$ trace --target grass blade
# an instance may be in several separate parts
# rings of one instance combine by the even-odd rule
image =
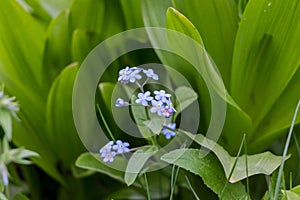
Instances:
[[[300,105],[300,101],[299,99],[294,115],[290,129],[288,134],[287,141],[286,141],[284,150],[282,158],[281,166],[280,166],[278,175],[276,185],[274,197],[274,200],[277,200],[280,186],[281,179],[284,167],[285,160],[289,146],[289,145],[291,138],[294,126],[297,116]]]
[[[244,142],[246,138],[246,134],[244,134],[239,150],[235,159],[234,165],[233,166],[228,177],[223,189],[221,194],[220,199],[222,199],[224,192],[228,184],[230,179],[231,179],[231,177],[233,174],[235,168],[237,164],[238,159],[241,153],[243,145],[244,145]]]

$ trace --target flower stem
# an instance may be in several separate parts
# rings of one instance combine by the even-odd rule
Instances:
[[[143,94],[144,92],[144,90],[142,85],[137,81],[135,82],[136,84],[140,89]]]

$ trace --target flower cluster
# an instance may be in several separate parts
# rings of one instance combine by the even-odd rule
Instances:
[[[158,91],[154,91],[155,96],[154,97],[150,96],[152,94],[148,91],[144,93],[140,93],[138,94],[138,98],[136,101],[137,104],[141,104],[144,106],[149,107],[150,105],[150,112],[152,113],[156,113],[160,116],[167,118],[171,117],[174,112],[176,112],[170,99],[171,95],[166,93],[165,90],[162,90]]]
[[[165,90],[154,91],[152,96],[150,91],[145,92],[143,87],[149,79],[158,80],[159,78],[157,74],[155,74],[153,69],[146,69],[135,67],[131,68],[127,66],[127,67],[121,70],[120,69],[118,81],[125,84],[130,83],[135,83],[139,87],[141,92],[137,94],[136,104],[149,108],[150,112],[156,114],[165,118],[170,118],[174,112],[176,112],[171,100],[171,94],[167,94]],[[165,135],[166,139],[169,139],[177,134],[173,131],[177,128],[175,123],[164,124],[164,126],[161,132]],[[118,98],[115,105],[118,107],[122,107],[131,105],[133,105],[123,99]],[[143,84],[138,81],[142,80],[142,73],[147,77]]]
[[[115,143],[115,145],[113,141],[110,141],[99,150],[100,155],[104,162],[109,163],[113,162],[114,161],[114,157],[119,154],[126,153],[130,151],[128,147],[130,146],[128,142],[122,142],[121,140],[117,140]]]
[[[133,67],[131,68],[127,66],[125,69],[120,70],[119,74],[118,81],[125,84],[130,83],[137,83],[137,80],[141,80],[142,79],[142,75],[139,73],[143,72],[146,76],[149,81],[149,79],[158,80],[158,75],[154,73],[155,72],[151,69],[146,70],[141,68]]]
[[[151,96],[151,92],[149,91],[144,92],[143,86],[146,84],[149,79],[158,80],[158,75],[154,73],[153,69],[144,69],[136,67],[129,68],[128,66],[124,69],[120,70],[119,75],[118,81],[125,84],[130,83],[135,83],[140,88],[141,92],[139,93],[135,103],[140,104],[145,107],[149,107],[151,113],[156,113],[160,116],[167,118],[171,117],[174,112],[176,112],[171,101],[171,95],[167,93],[166,94],[166,90],[154,91],[154,96],[155,97]],[[124,99],[118,98],[115,105],[118,107],[121,107],[130,105],[128,101],[127,103]],[[146,75],[146,79],[144,83],[140,85],[139,80],[143,79],[142,78],[141,73],[142,72]]]
[[[158,90],[154,91],[152,96],[150,91],[144,91],[144,87],[150,79],[157,80],[159,79],[158,75],[154,71],[153,69],[145,69],[137,67],[131,67],[127,67],[119,71],[118,81],[124,84],[132,83],[137,85],[140,90],[135,101],[136,105],[134,106],[143,106],[149,109],[150,112],[162,117],[165,122],[168,120],[163,118],[170,118],[174,112],[176,112],[171,100],[171,94],[169,94],[164,90]],[[100,155],[104,162],[109,163],[113,162],[116,155],[126,153],[130,151],[128,142],[123,142],[120,140],[115,141],[117,142],[110,141],[99,150]],[[177,128],[175,123],[164,123],[162,129],[162,133],[168,141],[169,140],[176,135],[175,129]],[[116,107],[133,106],[133,105],[121,98],[117,98],[115,105]],[[139,81],[145,81],[142,83]]]

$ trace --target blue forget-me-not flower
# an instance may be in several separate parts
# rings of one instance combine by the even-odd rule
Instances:
[[[134,67],[132,68],[131,69],[131,73],[129,75],[129,82],[133,83],[137,81],[135,80],[139,80],[142,79],[142,76],[140,75],[141,69],[139,68]]]
[[[118,81],[122,83],[126,83],[124,84],[128,83],[129,77],[130,79],[129,75],[131,74],[132,70],[132,69],[127,66],[126,68],[119,71],[119,74]]]
[[[116,100],[115,106],[118,107],[122,107],[127,106],[130,104],[124,100],[125,99],[119,98]]]
[[[159,79],[157,74],[154,73],[153,69],[144,70],[146,69],[143,70],[143,71],[145,75],[149,78],[153,79],[154,80],[158,80]]]
[[[117,153],[121,154],[122,153],[126,153],[130,151],[128,147],[130,146],[128,142],[122,142],[121,140],[117,140],[116,143],[117,144],[113,146],[113,151],[114,149]]]
[[[130,146],[128,142],[122,142],[121,140],[117,140],[115,145],[113,141],[110,141],[99,150],[100,155],[104,162],[109,163],[113,162],[114,161],[114,157],[119,154],[126,153],[130,151],[128,147]]]
[[[164,128],[163,128],[162,132],[165,136],[168,141],[170,138],[175,136],[176,134],[176,132],[174,131],[176,128],[176,123],[170,123],[168,124],[164,124]]]
[[[152,113],[157,113],[160,117],[162,114],[162,112],[163,102],[161,101],[152,100],[151,102],[152,106],[150,109],[151,114]]]
[[[148,106],[148,102],[152,100],[154,98],[150,96],[152,94],[148,91],[144,92],[146,93],[139,93],[138,95],[138,99],[136,99],[136,103],[141,104],[144,106]]]
[[[161,91],[154,91],[156,101],[157,100],[159,100],[165,103],[169,100],[167,99],[171,97],[171,95],[169,94],[165,92],[167,91],[163,90],[159,90]]]

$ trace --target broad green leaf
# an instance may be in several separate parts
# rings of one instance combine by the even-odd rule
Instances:
[[[29,7],[30,5],[31,14],[41,20],[48,23],[49,22],[51,21],[51,15],[43,6],[43,2],[42,4],[41,0],[24,0],[28,5]]]
[[[47,108],[46,112],[47,116],[46,123],[49,131],[48,136],[50,144],[55,147],[54,151],[56,152],[61,163],[68,169],[72,166],[71,165],[79,155],[84,149],[82,144],[76,131],[72,115],[72,94],[74,81],[78,70],[78,65],[75,63],[64,69],[54,82],[49,93],[47,104]]]
[[[248,3],[240,23],[236,39],[232,68],[231,85],[231,93],[233,97],[240,106],[253,119],[254,131],[257,135],[253,136],[253,141],[260,137],[264,137],[264,133],[255,130],[261,122],[272,109],[272,107],[279,97],[283,94],[285,90],[289,90],[288,85],[296,74],[295,74],[300,64],[299,55],[300,57],[300,49],[298,44],[300,41],[300,21],[298,20],[300,16],[300,6],[298,0],[277,1],[263,0],[253,0]],[[285,102],[281,101],[280,106],[288,105],[300,97],[296,94],[294,97]],[[280,118],[290,117],[290,115],[286,116],[281,113]],[[268,145],[262,144],[267,147]]]
[[[153,146],[149,146],[151,147],[146,147],[142,149],[138,150],[134,153],[133,154],[128,162],[124,178],[125,182],[127,185],[128,186],[132,185],[135,181],[139,173],[142,169],[146,163],[149,158],[154,155],[157,151],[157,147]]]
[[[84,153],[80,155],[76,161],[75,165],[78,167],[85,169],[99,172],[103,174],[105,174],[113,178],[122,182],[124,182],[124,173],[125,172],[121,171],[115,169],[120,169],[121,166],[125,170],[127,161],[122,158],[122,156],[119,156],[115,157],[114,162],[110,164],[107,164],[102,161],[99,154],[85,153]],[[98,157],[100,158],[98,160],[97,156]]]
[[[206,185],[220,197],[225,184],[227,180],[222,170],[220,170],[221,166],[217,158],[211,154],[207,154],[206,156],[202,155],[202,151],[195,149],[178,149],[165,154],[160,158],[164,161],[176,165],[197,175],[201,177]],[[224,192],[223,197],[224,200],[243,199],[247,196],[244,186],[240,183],[229,183]]]
[[[285,130],[289,128],[292,120],[293,114],[296,108],[297,103],[300,98],[300,94],[296,91],[299,91],[300,79],[299,80],[300,74],[300,69],[298,69],[296,73],[293,77],[284,91],[272,107],[271,111],[267,115],[257,128],[254,133],[255,137],[249,146],[250,151],[252,149],[258,151],[263,149],[270,145],[278,138],[285,134]],[[296,124],[300,122],[299,116],[296,120]],[[258,149],[257,147],[263,147]]]
[[[283,192],[285,195],[286,196],[282,199],[285,200],[300,200],[300,196],[297,194],[291,191],[283,191]]]
[[[240,108],[231,97],[229,94],[224,95],[225,89],[216,89],[217,91],[224,100],[228,102],[226,114],[226,119],[223,131],[224,134],[221,136],[225,139],[223,143],[227,146],[227,147],[230,152],[234,152],[238,149],[240,141],[242,137],[242,133],[251,131],[251,125],[252,123],[250,117],[240,109]],[[190,21],[183,15],[173,8],[169,8],[167,12],[167,27],[183,33],[189,36],[195,40],[204,47],[201,37],[198,31]],[[205,86],[203,87],[206,83],[200,78],[198,82],[200,101],[202,104],[202,111],[204,111],[204,116],[207,121],[210,117],[210,111],[209,107],[211,106],[210,99],[213,97],[208,92]],[[212,75],[215,67],[213,62],[206,61],[201,64],[206,66],[207,70],[202,70],[202,75],[214,77],[214,84],[223,83],[223,81],[221,77],[214,75]],[[171,44],[174,49],[178,45],[177,49],[183,49],[189,51],[194,48],[178,44],[178,43],[175,36],[172,40]],[[205,60],[209,59],[205,56],[207,52],[204,52],[204,55],[199,55],[200,59]],[[231,138],[231,137],[235,137],[237,139],[233,141],[229,138]],[[209,3],[205,2],[206,6],[210,7]],[[226,68],[225,71],[231,71]],[[175,114],[176,117],[179,113],[179,112]],[[186,95],[186,93],[182,93],[182,95]],[[170,37],[174,37],[172,34]],[[179,5],[183,6],[182,4]]]
[[[175,9],[171,7],[169,7],[166,14],[167,18],[166,21],[168,29],[169,28],[180,32],[185,34],[189,36],[195,40],[199,43],[204,46],[203,43],[202,39],[196,27],[183,15]]]
[[[0,7],[4,9],[0,13],[0,75],[0,81],[4,83],[8,92],[18,97],[18,101],[22,107],[21,111],[18,114],[23,123],[13,123],[14,131],[18,133],[13,135],[13,141],[18,146],[25,146],[31,150],[39,153],[41,157],[31,159],[40,167],[57,180],[63,183],[62,178],[56,168],[56,159],[51,147],[48,142],[44,134],[46,132],[45,127],[45,117],[44,112],[45,106],[45,102],[47,91],[45,87],[46,83],[45,79],[42,75],[42,57],[45,33],[41,26],[26,12],[15,1],[3,0],[0,3]],[[16,24],[18,27],[18,31],[16,31]]]
[[[182,87],[180,87],[175,90],[176,102],[175,109],[176,107],[176,112],[174,116],[176,118],[180,113],[182,111],[190,105],[197,100],[198,96],[196,92],[192,89],[184,86]]]
[[[104,0],[87,0],[83,1],[79,0],[74,0],[70,9],[70,19],[71,25],[73,30],[77,29],[81,29],[97,33],[101,33],[103,28],[102,26],[104,18],[104,13],[105,9]]]
[[[99,34],[89,31],[80,29],[76,29],[73,33],[72,38],[71,45],[72,59],[80,63],[84,60],[90,51],[101,41],[100,36]]]
[[[72,0],[62,0],[58,1],[50,0],[38,0],[43,8],[53,17],[57,15],[60,11],[68,8],[69,7],[70,7]],[[36,0],[23,0],[27,2],[35,1]],[[29,2],[28,4],[30,4]]]
[[[142,5],[142,9],[143,19],[145,26],[156,27],[165,27],[166,25],[166,14],[165,14],[168,8],[168,7],[172,6],[172,4],[170,0],[161,1],[157,0],[149,1],[145,0],[141,0]]]
[[[266,152],[258,154],[252,155],[247,155],[248,171],[248,176],[250,176],[258,174],[262,174],[269,175],[275,171],[281,164],[282,156],[276,156],[270,152]],[[235,157],[230,156],[228,152],[224,148],[213,141],[207,138],[200,134],[197,134],[196,136],[185,131],[179,131],[185,134],[191,138],[196,142],[206,148],[214,152],[214,153],[220,161],[222,165],[226,175],[226,177],[229,177],[231,171],[235,161]],[[246,155],[244,155],[239,157],[230,180],[231,183],[237,182],[246,178]],[[288,155],[287,159],[290,157]]]
[[[13,200],[29,200],[29,198],[22,194],[17,194],[13,196]]]
[[[142,0],[142,4],[143,18],[145,26],[150,27],[159,27],[173,29],[176,27],[167,27],[167,22],[166,11],[172,4],[170,0],[161,1],[159,0],[151,0],[153,1]],[[177,56],[172,55],[166,52],[161,52],[163,51],[156,50],[156,52],[162,62],[168,66],[173,68],[185,76],[190,82],[190,83],[196,87],[198,92],[199,80],[194,74],[197,74],[197,70],[193,69],[193,66],[185,60]],[[151,42],[154,46],[159,46],[158,44],[164,43],[165,39],[160,37],[155,31],[148,30],[148,34]],[[185,21],[183,22],[176,22],[176,24],[181,25],[186,23]],[[190,26],[190,24],[186,24],[185,26]],[[178,19],[184,19],[182,17]],[[168,15],[171,16],[171,14]],[[170,21],[172,20],[167,20]]]
[[[12,136],[12,120],[11,116],[9,112],[5,110],[1,110],[0,108],[0,125],[3,129],[6,136],[9,141],[11,140]]]
[[[74,165],[73,164],[71,168],[72,171],[72,175],[76,178],[84,178],[92,175],[96,172],[95,171],[84,169],[78,167]]]
[[[238,138],[242,138],[242,133],[251,131],[251,120],[248,115],[244,112],[239,107],[226,91],[224,87],[222,79],[217,71],[216,67],[213,62],[209,57],[205,49],[201,48],[200,44],[196,46],[190,42],[186,42],[178,39],[176,34],[168,34],[168,35],[168,45],[174,48],[174,52],[181,56],[172,56],[164,52],[156,51],[163,63],[175,69],[185,76],[194,87],[195,91],[199,94],[199,101],[201,113],[203,117],[201,123],[202,131],[207,131],[215,134],[222,130],[212,130],[213,125],[208,125],[211,121],[215,122],[214,118],[222,118],[221,114],[227,112],[226,115],[228,117],[225,122],[223,138],[224,138],[223,142],[233,153],[239,146],[239,140],[230,140],[231,137]],[[191,37],[195,37],[194,39],[199,41],[199,33],[195,32],[191,23],[179,13],[174,11],[167,12],[167,17],[158,13],[150,13],[159,6],[163,9],[167,9],[167,0],[164,5],[153,1],[149,1],[147,2],[143,2],[143,7],[144,21],[147,26],[157,26],[171,28],[176,28],[183,32],[187,27],[191,27],[186,31],[184,33]],[[215,98],[214,104],[218,100],[222,101],[220,97],[228,103],[227,111],[218,110],[211,113],[211,102],[212,98]],[[155,45],[165,42],[154,33],[151,29],[148,34],[153,45]],[[194,60],[194,63],[188,63],[179,57],[182,57],[190,61],[190,59]],[[171,23],[173,21],[177,24],[180,28],[176,27]],[[233,131],[231,128],[233,122],[236,128]],[[166,25],[162,22],[163,20],[167,21]],[[177,38],[176,45],[173,40]],[[207,87],[210,87],[209,92]]]
[[[241,19],[243,15],[245,9],[249,0],[236,0],[238,5],[238,13],[239,19]]]
[[[140,27],[144,26],[143,25],[143,21],[141,7],[141,0],[120,0],[120,4],[121,4],[124,15],[126,26],[126,30]]]
[[[297,186],[291,189],[291,191],[299,195],[300,195],[300,185]]]
[[[101,35],[103,40],[111,36],[119,33],[125,30],[125,24],[124,17],[120,3],[120,1],[105,1],[105,5],[104,14],[105,23],[102,23],[101,31]],[[95,0],[97,1],[99,0]]]
[[[150,129],[151,129],[152,132],[156,134],[160,134],[161,131],[166,120],[161,117],[151,117],[151,119],[149,120],[144,121],[143,124],[144,124]]]
[[[3,73],[1,73],[1,79],[13,79],[18,84],[26,78],[28,81],[28,88],[33,87],[41,94],[45,94],[41,87],[44,78],[40,76],[42,67],[41,62],[44,38],[45,33],[41,26],[33,18],[30,14],[23,10],[19,4],[16,1],[4,0],[0,2],[0,7],[3,8],[0,17],[0,30],[1,34],[0,39],[0,50],[1,54],[0,58],[1,62],[0,68]],[[6,87],[10,89],[11,85],[5,82]],[[19,32],[14,28],[17,24]],[[30,39],[34,37],[34,40]]]
[[[63,68],[70,63],[71,60],[70,49],[69,22],[69,11],[67,10],[62,11],[53,19],[48,28],[47,37],[45,45],[44,55],[43,59],[44,73],[50,82],[52,82],[54,78],[58,75]]]
[[[188,2],[184,0],[173,0],[173,5],[177,10],[185,15],[194,25],[198,30],[200,34],[203,41],[205,47],[207,51],[212,58],[219,70],[221,74],[226,87],[229,87],[231,72],[231,67],[234,43],[235,43],[235,38],[238,26],[238,19],[237,4],[232,0],[221,1],[217,0],[189,0]]]

